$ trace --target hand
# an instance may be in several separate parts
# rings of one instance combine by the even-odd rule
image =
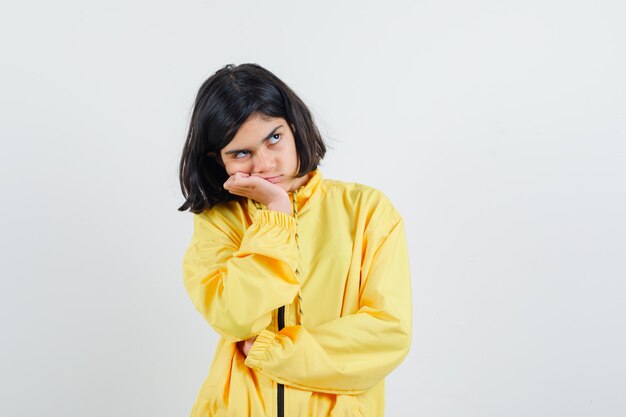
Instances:
[[[265,205],[271,210],[280,211],[286,214],[292,215],[292,209],[287,192],[281,187],[260,177],[241,172],[236,172],[228,178],[223,187],[232,194],[253,199]]]
[[[243,341],[237,342],[238,345],[244,356],[247,357],[250,350],[257,336],[255,336],[251,338]]]

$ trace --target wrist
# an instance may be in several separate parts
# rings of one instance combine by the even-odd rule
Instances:
[[[268,203],[267,206],[268,210],[278,211],[292,216],[292,206],[287,195],[285,198],[276,199]]]

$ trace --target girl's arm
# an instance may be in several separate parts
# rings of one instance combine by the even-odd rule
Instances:
[[[342,317],[314,328],[305,328],[301,326],[289,326],[277,333],[264,330],[259,334],[247,356],[245,364],[280,383],[305,390],[341,394],[357,394],[371,388],[393,370],[407,356],[411,339],[411,294],[408,259],[403,221],[399,220],[380,243],[364,254],[363,283],[359,309],[356,313]]]
[[[272,311],[281,306],[292,302],[299,290],[299,283],[294,272],[298,261],[298,251],[295,239],[296,224],[292,216],[276,211],[262,210],[257,212],[251,225],[241,234],[241,226],[232,219],[221,216],[218,211],[212,210],[194,217],[194,231],[190,245],[183,258],[183,275],[185,287],[194,305],[214,329],[228,340],[234,342],[255,336],[270,324]]]

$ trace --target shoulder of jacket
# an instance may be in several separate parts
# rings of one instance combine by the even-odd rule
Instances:
[[[335,190],[342,191],[347,193],[370,194],[382,194],[382,192],[375,188],[361,183],[353,182],[349,182],[331,179],[324,179],[323,182],[327,189],[331,190]]]
[[[336,180],[325,180],[325,184],[328,192],[339,192],[343,198],[350,202],[354,207],[358,207],[362,211],[382,216],[394,222],[402,221],[402,217],[384,192],[371,186],[355,182],[347,182]]]

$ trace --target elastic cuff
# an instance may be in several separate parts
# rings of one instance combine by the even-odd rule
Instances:
[[[267,350],[272,343],[276,337],[276,334],[270,331],[266,330],[262,330],[258,335],[253,343],[251,348],[248,353],[247,357],[244,363],[247,366],[254,369],[261,369],[261,360],[265,357]]]
[[[293,233],[295,233],[296,229],[296,223],[295,218],[287,214],[281,212],[270,210],[258,210],[255,215],[253,221],[254,223],[263,224],[268,224],[277,225],[283,227]]]

